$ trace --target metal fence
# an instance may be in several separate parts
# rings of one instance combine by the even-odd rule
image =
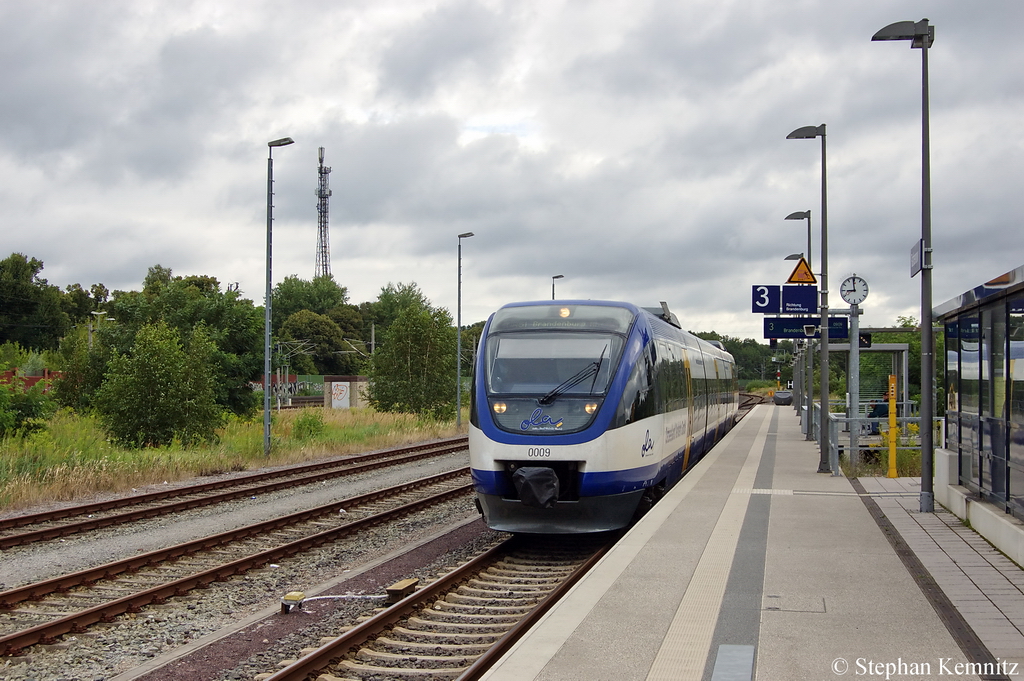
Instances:
[[[849,418],[840,413],[831,412],[828,416],[829,438],[829,456],[830,468],[835,476],[839,473],[839,461],[844,456],[848,462],[866,462],[878,457],[883,461],[887,460],[889,445],[888,436],[889,416],[871,418],[866,416]],[[897,413],[907,413],[912,415],[897,417],[896,422],[899,431],[897,437],[897,448],[903,450],[921,450],[919,430],[920,420],[916,414],[918,405],[908,402],[898,406]],[[821,414],[820,403],[814,403],[809,411],[806,405],[797,407],[801,420],[801,430],[807,440],[820,441]],[[933,418],[933,442],[944,442],[945,418]],[[834,402],[832,406],[844,406],[842,402]]]

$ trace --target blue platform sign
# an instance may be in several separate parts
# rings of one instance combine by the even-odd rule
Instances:
[[[820,333],[816,331],[813,335],[809,336],[805,333],[805,326],[819,327],[821,321],[820,317],[765,317],[764,322],[764,338],[778,338],[793,339],[820,338]],[[830,339],[846,339],[849,335],[847,317],[829,317],[829,333]]]
[[[782,305],[781,312],[787,314],[814,314],[819,311],[817,299],[818,290],[817,286],[807,285],[783,285],[782,290]]]
[[[781,312],[781,287],[777,285],[754,285],[752,292],[752,312],[756,313],[777,314]]]

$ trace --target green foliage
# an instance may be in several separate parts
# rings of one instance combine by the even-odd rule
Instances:
[[[450,314],[444,309],[427,309],[408,307],[400,312],[385,334],[381,348],[373,355],[369,363],[368,375],[370,380],[368,402],[379,411],[413,413],[438,420],[454,417],[454,403],[456,336]]]
[[[273,289],[272,300],[272,328],[275,333],[279,332],[287,319],[299,311],[307,310],[320,315],[327,315],[330,311],[347,302],[347,292],[345,288],[336,283],[331,275],[319,276],[310,281],[300,279],[295,274],[287,277]]]
[[[4,383],[0,383],[0,435],[5,436],[13,432],[16,428],[17,418],[16,412],[13,406],[13,388],[8,384]]]
[[[0,383],[0,436],[24,435],[45,427],[45,422],[56,410],[56,406],[52,399],[45,392],[45,383],[41,381],[30,387],[26,387],[23,379],[16,375],[8,382]]]
[[[20,343],[24,347],[36,349],[54,348],[70,326],[69,315],[64,311],[63,299],[60,289],[39,276],[43,268],[43,262],[34,258],[29,259],[23,254],[15,253],[0,262],[0,342],[9,341]]]
[[[90,409],[92,398],[102,383],[107,363],[111,356],[109,348],[99,340],[95,340],[92,349],[89,345],[87,328],[76,328],[63,338],[55,355],[54,368],[60,373],[53,383],[53,398],[59,405],[83,412]]]
[[[95,396],[94,403],[103,422],[117,442],[130,447],[169,445],[174,439],[187,446],[214,439],[214,430],[222,423],[223,415],[215,400],[211,363],[215,347],[202,327],[191,332],[183,348],[177,332],[163,321],[140,328],[130,353],[117,356],[110,362],[106,379]]]
[[[694,334],[705,340],[719,340],[728,352],[733,355],[737,368],[737,378],[742,380],[746,379],[771,380],[774,387],[775,374],[777,369],[782,372],[781,381],[788,381],[793,377],[789,359],[792,354],[794,344],[790,341],[781,341],[774,350],[768,344],[759,342],[753,339],[740,339],[721,335],[711,330],[711,332],[698,332]],[[782,362],[772,361],[783,358]]]
[[[359,309],[365,325],[363,339],[369,341],[369,331],[371,324],[375,327],[376,337],[382,345],[388,329],[397,319],[402,311],[409,309],[418,310],[431,310],[430,302],[415,283],[405,284],[400,282],[396,284],[390,283],[382,288],[377,301],[360,303]]]
[[[222,292],[216,279],[208,276],[173,277],[170,269],[158,265],[150,268],[141,292],[115,291],[106,309],[116,322],[102,324],[95,334],[99,342],[110,347],[115,354],[127,353],[135,341],[136,335],[144,325],[162,322],[177,330],[181,338],[185,338],[196,328],[203,326],[214,347],[210,360],[210,369],[214,384],[217,403],[237,414],[245,414],[256,408],[257,403],[249,384],[250,380],[261,373],[263,362],[263,320],[261,312],[249,300],[241,298],[238,290],[230,289]]]
[[[308,355],[312,361],[311,369],[301,373],[344,375],[357,374],[361,363],[357,355],[339,354],[350,350],[339,327],[328,316],[319,314],[309,310],[302,310],[290,316],[282,326],[281,335],[283,340],[307,341],[310,346]],[[300,358],[293,358],[291,363],[293,367],[302,368],[301,364],[295,361]]]
[[[23,368],[33,353],[25,348],[18,342],[5,341],[0,346],[0,366],[15,368]]]
[[[321,408],[313,408],[311,409],[304,409],[294,422],[292,430],[292,434],[295,439],[305,441],[317,438],[323,435],[326,430],[326,425],[323,417]]]

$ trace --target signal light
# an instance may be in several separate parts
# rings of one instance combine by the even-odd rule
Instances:
[[[870,348],[872,345],[872,333],[861,333],[858,340],[860,348]]]

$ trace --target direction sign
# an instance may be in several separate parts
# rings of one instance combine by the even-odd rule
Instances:
[[[765,317],[764,322],[764,338],[790,338],[794,339],[813,338],[820,338],[820,333],[816,331],[814,335],[807,337],[804,327],[809,326],[819,327],[821,321],[820,317]],[[829,317],[829,337],[835,339],[846,339],[849,334],[847,317]]]
[[[817,286],[799,285],[786,285],[782,287],[782,305],[781,312],[788,314],[813,314],[818,312],[817,296],[818,290]]]
[[[752,312],[757,313],[761,313],[778,314],[781,310],[781,287],[777,285],[754,285],[752,291]]]

